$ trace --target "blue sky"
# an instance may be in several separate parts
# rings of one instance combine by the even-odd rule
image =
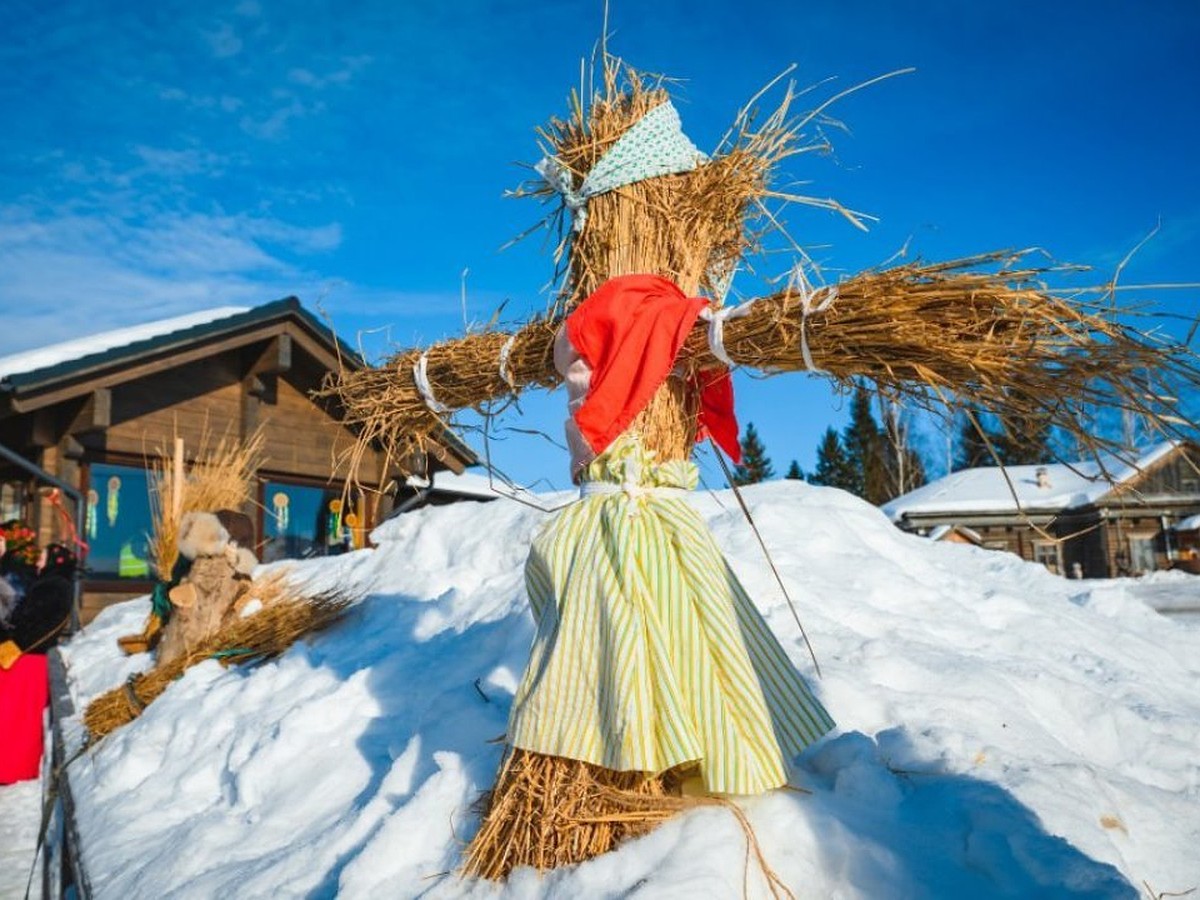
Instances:
[[[536,202],[503,198],[538,157],[534,128],[560,112],[601,29],[602,3],[292,3],[252,0],[218,4],[7,1],[0,9],[0,113],[6,123],[0,142],[0,355],[113,327],[230,303],[257,304],[291,294],[327,314],[340,334],[377,354],[387,345],[421,344],[463,331],[460,275],[467,274],[467,318],[485,321],[502,301],[508,319],[545,307],[552,262],[538,237],[501,252],[500,247],[541,217]],[[639,67],[679,77],[678,101],[685,128],[701,149],[712,148],[744,100],[793,61],[799,85],[817,84],[814,101],[880,73],[912,65],[918,70],[847,98],[832,110],[848,128],[833,132],[835,154],[795,159],[786,177],[880,218],[866,235],[820,210],[793,208],[788,228],[833,277],[879,263],[907,243],[911,253],[931,260],[1005,247],[1043,246],[1059,260],[1094,265],[1099,281],[1159,221],[1162,229],[1123,273],[1125,283],[1200,282],[1200,180],[1195,167],[1200,101],[1200,6],[1190,2],[984,2],[636,3],[611,0],[611,48]],[[760,381],[738,376],[740,415],[757,426],[779,471],[794,457],[808,469],[821,431],[844,422],[847,405],[818,378],[797,376]],[[511,433],[492,449],[499,465],[519,479],[566,483],[564,454],[544,439]],[[557,439],[563,400],[531,396],[508,425],[543,429]],[[1194,315],[1200,291],[1180,290],[1135,295],[1158,308]],[[751,297],[763,285],[746,279],[734,289]],[[926,450],[943,456],[932,434]]]

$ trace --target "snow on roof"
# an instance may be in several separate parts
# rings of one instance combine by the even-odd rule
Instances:
[[[432,489],[441,492],[485,499],[512,496],[514,491],[508,488],[502,481],[489,479],[488,475],[469,472],[458,474],[448,471],[439,471],[433,474]],[[424,489],[430,487],[430,479],[419,476],[409,476],[405,481],[410,487]],[[517,487],[516,493],[524,490]]]
[[[247,312],[247,307],[228,306],[215,308],[118,329],[21,352],[0,358],[0,379],[15,375],[28,373],[160,336]]]
[[[1176,531],[1191,531],[1200,529],[1200,515],[1194,515],[1186,518],[1175,524],[1172,528]]]
[[[958,525],[941,524],[930,530],[927,536],[931,541],[939,541],[949,536],[953,533],[958,533],[976,543],[982,544],[982,538],[978,532],[964,526]]]
[[[1094,502],[1112,490],[1113,485],[1127,481],[1177,447],[1178,442],[1166,441],[1143,452],[1132,466],[1107,456],[1104,461],[1109,477],[1105,477],[1101,464],[1095,460],[1070,463],[974,468],[955,472],[892,500],[881,507],[891,520],[898,520],[907,514],[973,512],[1061,511]],[[1039,487],[1038,470],[1045,470],[1045,487]]]

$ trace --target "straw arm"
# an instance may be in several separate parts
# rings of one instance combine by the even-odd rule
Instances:
[[[358,434],[358,439],[339,462],[353,480],[365,453],[372,447],[382,449],[391,463],[407,469],[411,459],[424,453],[428,439],[448,426],[444,418],[452,412],[515,396],[531,387],[553,387],[562,380],[553,367],[553,344],[557,323],[539,318],[513,333],[485,332],[440,342],[425,349],[409,349],[396,354],[379,366],[341,372],[316,395],[335,400],[341,408],[343,422]]]
[[[865,378],[885,393],[935,410],[950,400],[1017,421],[1050,423],[1092,444],[1089,409],[1125,409],[1144,417],[1162,431],[1177,435],[1190,424],[1179,408],[1180,389],[1200,389],[1200,367],[1191,351],[1120,323],[1117,310],[1100,308],[1086,293],[1067,299],[1045,291],[1044,278],[1060,269],[1015,266],[1021,255],[997,253],[934,264],[911,264],[862,273],[836,286],[807,291],[789,288],[749,302],[748,313],[723,322],[723,349],[734,363],[769,374],[811,370],[845,384]],[[335,396],[360,440],[341,462],[353,475],[367,447],[382,447],[397,465],[445,426],[448,413],[515,396],[532,387],[554,388],[562,380],[553,367],[553,345],[558,319],[539,319],[513,333],[493,332],[474,334],[397,354],[380,367],[345,372],[324,393]],[[686,341],[682,355],[696,371],[721,366],[712,350],[710,325],[699,321]],[[415,373],[423,368],[425,387]]]
[[[1200,390],[1200,372],[1195,354],[1182,344],[1168,342],[1121,322],[1121,310],[1099,307],[1084,291],[1069,299],[1047,293],[1042,282],[1051,269],[1012,267],[1013,257],[995,254],[931,265],[912,264],[860,274],[836,286],[806,291],[790,288],[750,302],[748,313],[724,322],[723,344],[726,354],[736,364],[772,373],[812,369],[844,384],[865,378],[885,393],[933,409],[951,399],[1014,421],[1046,422],[1095,445],[1089,411],[1098,408],[1126,410],[1145,417],[1158,431],[1180,437],[1191,425],[1179,407],[1180,392]],[[690,334],[685,348],[699,369],[717,365],[707,327]]]

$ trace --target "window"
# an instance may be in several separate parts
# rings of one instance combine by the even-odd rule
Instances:
[[[14,481],[0,483],[0,522],[5,522],[15,519],[25,519],[26,487],[23,482]]]
[[[89,482],[87,491],[84,540],[90,545],[87,560],[90,577],[101,579],[148,579],[153,577],[150,562],[149,542],[152,529],[147,470],[135,467],[98,463],[89,466]]]
[[[1056,542],[1034,541],[1034,561],[1040,563],[1055,574],[1062,574],[1062,565],[1061,546]]]
[[[1133,573],[1151,572],[1157,569],[1157,556],[1155,546],[1155,538],[1151,535],[1131,535],[1128,539],[1129,546],[1130,568]]]
[[[351,531],[357,531],[358,520],[353,514],[343,515],[340,487],[317,487],[268,481],[263,484],[263,530],[262,561],[267,562],[290,558],[303,558],[340,552],[351,546]]]

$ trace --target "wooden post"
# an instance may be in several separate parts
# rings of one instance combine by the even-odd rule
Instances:
[[[172,513],[177,522],[181,514],[184,471],[184,443],[183,438],[176,436],[174,441]]]

